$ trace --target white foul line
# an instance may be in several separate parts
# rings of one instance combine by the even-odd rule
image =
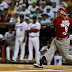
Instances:
[[[57,70],[49,69],[45,69],[43,70],[22,70],[10,71],[0,71],[1,72],[18,72],[22,71],[25,72],[27,71],[32,72],[30,71],[34,72],[45,71],[60,71],[62,70]]]

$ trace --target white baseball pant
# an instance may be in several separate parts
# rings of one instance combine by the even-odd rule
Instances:
[[[39,37],[29,37],[28,45],[29,53],[28,60],[32,60],[33,58],[33,45],[35,50],[35,55],[36,63],[39,63]]]
[[[61,54],[65,60],[66,60],[72,63],[72,56],[70,55],[69,54],[69,48],[70,40],[66,38],[68,37],[65,38],[62,38],[62,40],[59,39],[58,41],[56,38],[56,36],[54,40],[53,40],[49,49],[44,55],[48,61],[49,59],[53,53],[55,53],[56,50],[57,52],[57,48]]]
[[[10,46],[6,47],[6,59],[9,60],[10,60],[10,51],[13,51],[13,55],[14,53],[14,52],[15,45],[8,45]]]
[[[21,51],[20,56],[20,60],[23,60],[24,59],[25,51],[25,46],[26,42],[23,43],[24,36],[19,36],[21,37],[16,37],[15,44],[14,56],[13,56],[12,60],[16,61],[18,57],[18,54],[20,46],[21,46]]]

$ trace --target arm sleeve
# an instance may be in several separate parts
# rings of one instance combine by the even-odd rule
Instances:
[[[39,31],[41,29],[41,25],[42,24],[38,23],[37,28]]]
[[[55,26],[56,22],[56,18],[54,18],[53,23]]]

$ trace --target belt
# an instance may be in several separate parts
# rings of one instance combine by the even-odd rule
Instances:
[[[57,41],[58,40],[68,39],[68,37],[62,38],[56,37]]]
[[[35,37],[39,37],[37,36],[28,36],[33,38]]]

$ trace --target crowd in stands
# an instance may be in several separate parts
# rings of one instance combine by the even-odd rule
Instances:
[[[20,14],[24,14],[24,20],[28,23],[32,22],[32,16],[36,16],[37,18],[37,22],[38,20],[41,24],[45,24],[46,23],[47,24],[52,23],[54,18],[57,16],[57,12],[56,11],[61,7],[67,8],[68,9],[69,17],[72,18],[72,0],[0,0],[0,22],[6,22],[15,23],[19,21],[20,22],[19,14],[20,16]]]

